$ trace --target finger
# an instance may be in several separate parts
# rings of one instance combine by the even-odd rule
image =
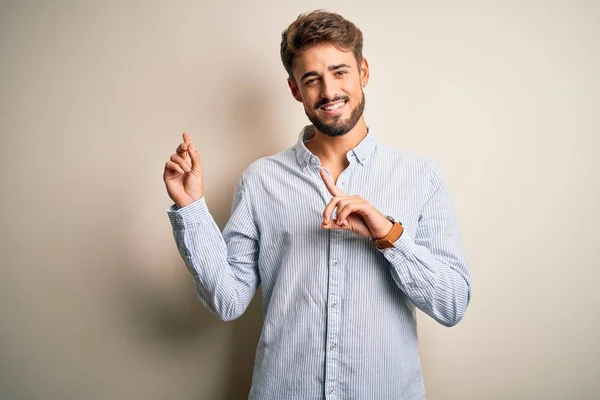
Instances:
[[[346,229],[335,222],[337,221],[333,220],[330,220],[330,221],[326,223],[322,223],[322,228],[325,229]]]
[[[348,220],[345,221],[344,224],[341,224],[336,220],[333,220],[333,219],[326,223],[322,223],[322,228],[325,229],[349,230],[353,230]]]
[[[188,172],[192,169],[191,168],[187,161],[183,159],[183,158],[176,154],[173,154],[170,159],[170,160],[180,166],[184,171]]]
[[[364,199],[358,196],[354,196],[356,197],[351,197],[339,203],[337,207],[337,218],[338,223],[343,224],[351,213],[356,213],[360,214],[360,211],[364,209],[366,202]]]
[[[338,203],[345,197],[333,197],[327,205],[323,213],[323,223],[327,223],[331,220],[331,216],[333,212],[338,205]]]
[[[329,192],[334,196],[345,196],[346,194],[334,184],[333,180],[329,177],[323,168],[321,168],[320,171],[321,176]]]
[[[182,143],[177,149],[177,155],[183,159],[186,163],[191,169],[192,164],[191,159],[188,152],[189,148],[189,145]]]
[[[183,169],[177,164],[174,162],[169,160],[166,164],[165,167],[165,172],[168,171],[172,171],[177,173],[184,174],[185,173]]]
[[[189,158],[190,158],[188,153],[189,147],[192,143],[191,135],[185,131],[182,135],[184,141],[185,142],[180,145],[182,148],[183,154],[180,154],[183,159],[185,160],[189,160]],[[191,167],[191,161],[189,161],[190,165]]]
[[[188,149],[189,145],[185,143],[182,143],[177,147],[176,152],[179,156],[185,159],[185,156],[187,156]]]
[[[347,218],[352,212],[356,212],[360,207],[356,200],[345,200],[338,203],[337,210],[337,215],[336,220],[339,225],[344,226],[344,222],[347,222]]]
[[[339,230],[344,230],[351,231],[365,237],[373,237],[369,229],[364,221],[359,218],[353,218],[352,215],[349,219],[345,220],[345,222],[341,225],[334,220],[331,221],[327,224],[322,224],[322,229]]]
[[[188,153],[191,160],[191,169],[196,173],[201,173],[201,165],[199,153],[196,150],[194,145],[190,143],[188,149]]]

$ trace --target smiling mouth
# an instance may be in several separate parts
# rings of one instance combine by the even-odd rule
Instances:
[[[318,108],[320,109],[327,112],[334,112],[339,110],[344,107],[347,102],[347,100],[340,100],[342,101],[338,101],[330,103],[329,103]]]

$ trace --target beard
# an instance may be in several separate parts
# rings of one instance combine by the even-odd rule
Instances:
[[[331,123],[325,123],[314,114],[308,112],[305,107],[305,112],[308,118],[315,127],[317,129],[324,134],[330,137],[337,137],[342,136],[353,129],[363,114],[365,106],[365,98],[364,91],[361,90],[362,99],[360,103],[353,109],[350,116],[345,120],[341,120],[341,117],[337,117],[336,121]],[[331,100],[327,99],[323,99],[316,104],[314,108],[317,109],[321,106],[328,103],[341,100],[349,101],[349,97],[336,97]]]

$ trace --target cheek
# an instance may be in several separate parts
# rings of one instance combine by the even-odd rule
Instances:
[[[306,98],[303,98],[302,101],[303,106],[306,111],[306,112],[313,113],[314,113],[314,108],[310,102],[309,100],[308,102]]]
[[[345,89],[346,92],[350,94],[353,98],[360,98],[361,94],[361,87],[360,85],[356,86],[357,85],[352,85],[352,86]]]
[[[306,107],[312,110],[314,107],[312,106],[320,100],[319,98],[309,91],[305,91],[302,95],[302,101]]]

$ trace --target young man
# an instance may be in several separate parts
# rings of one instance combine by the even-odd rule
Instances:
[[[242,314],[262,283],[264,322],[256,354],[250,399],[425,399],[425,395],[418,353],[415,306],[445,326],[455,325],[463,316],[470,300],[470,281],[451,198],[437,163],[382,145],[368,129],[363,114],[365,100],[363,89],[369,78],[369,66],[362,54],[362,32],[338,14],[317,11],[299,16],[282,34],[281,53],[292,95],[302,104],[311,124],[303,129],[296,145],[280,153],[255,161],[244,171],[235,191],[231,217],[221,234],[204,201],[201,161],[188,133],[183,133],[183,141],[165,166],[164,178],[169,196],[175,203],[168,211],[178,250],[195,279],[199,298],[208,309],[222,320],[233,320]]]

